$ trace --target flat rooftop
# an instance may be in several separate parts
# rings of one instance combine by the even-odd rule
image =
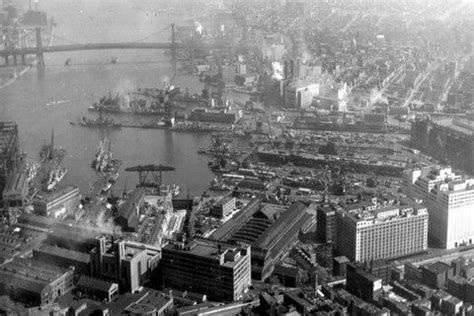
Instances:
[[[34,251],[54,256],[60,257],[79,262],[86,264],[90,264],[90,256],[88,253],[84,253],[77,251],[50,245],[46,244],[42,244],[34,249]]]
[[[349,218],[355,222],[364,221],[370,221],[374,224],[382,222],[387,221],[395,220],[411,216],[422,215],[428,214],[428,213],[425,207],[414,206],[410,205],[399,205],[377,206],[373,209],[368,210],[364,208],[350,208],[349,204],[343,211]]]
[[[59,268],[59,267],[43,263],[29,259],[16,258],[13,260],[1,266],[0,273],[0,282],[6,284],[13,284],[17,287],[29,291],[40,293],[49,284],[63,275],[67,270]]]
[[[229,252],[238,252],[243,249],[243,246],[231,245],[204,239],[194,239],[182,248],[178,248],[179,246],[175,244],[169,244],[164,247],[164,249],[174,250],[180,252],[185,252],[197,256],[220,261],[222,256]],[[228,261],[227,260],[222,264],[228,266],[232,266],[237,262],[233,261]]]
[[[435,123],[436,124],[443,127],[449,128],[456,131],[470,136],[474,135],[474,122],[468,120],[460,119],[443,119],[439,120],[436,120]]]

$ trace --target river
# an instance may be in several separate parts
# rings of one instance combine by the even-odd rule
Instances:
[[[12,84],[0,90],[0,120],[12,120],[18,123],[21,149],[27,152],[30,158],[37,158],[40,147],[49,140],[54,129],[55,145],[65,148],[68,154],[63,163],[69,170],[61,185],[75,184],[85,194],[96,176],[90,166],[101,139],[106,137],[110,139],[115,156],[123,161],[120,178],[114,188],[117,194],[136,185],[138,178],[136,174],[124,173],[123,168],[141,164],[163,164],[175,167],[176,171],[164,174],[165,183],[178,183],[185,194],[188,189],[191,195],[198,195],[207,188],[213,176],[207,166],[209,158],[197,154],[198,148],[209,144],[209,137],[158,130],[123,129],[108,132],[71,126],[69,121],[76,121],[78,117],[96,115],[87,111],[92,99],[96,100],[110,91],[121,91],[134,88],[138,85],[142,87],[161,87],[164,80],[172,76],[169,60],[161,50],[110,50],[106,51],[86,51],[46,54],[44,74],[39,73],[34,67]],[[40,0],[39,7],[57,22],[53,44],[135,41],[147,37],[146,41],[170,41],[170,23],[189,24],[193,17],[177,9],[163,12],[164,3],[148,0],[94,0]],[[174,82],[177,86],[189,88],[191,92],[201,91],[203,87],[196,78],[178,74]],[[109,64],[112,57],[118,57],[118,64]],[[65,62],[69,57],[73,63],[66,68]],[[171,1],[176,5],[187,1]],[[123,120],[131,117],[118,117]]]

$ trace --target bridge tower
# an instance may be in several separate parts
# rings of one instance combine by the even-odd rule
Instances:
[[[37,26],[36,31],[36,47],[37,63],[37,67],[43,69],[45,65],[44,62],[44,56],[42,42],[41,32],[41,28]]]
[[[171,54],[171,61],[173,73],[173,76],[176,75],[177,67],[177,53],[176,42],[175,25],[173,22],[171,25],[171,44],[170,48]]]

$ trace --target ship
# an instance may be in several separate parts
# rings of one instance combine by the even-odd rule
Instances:
[[[136,90],[126,94],[117,93],[114,97],[110,92],[108,96],[103,97],[97,102],[88,107],[88,111],[108,113],[116,113],[140,115],[153,116],[166,116],[168,113],[170,108],[173,108],[175,98],[179,93],[179,88],[169,85],[165,85],[164,89],[152,88],[139,88]]]
[[[113,158],[113,153],[111,150],[110,142],[107,138],[100,142],[99,147],[93,160],[90,166],[98,172],[116,173],[116,171],[119,167],[121,163],[119,160]]]
[[[101,192],[104,193],[108,192],[112,186],[112,183],[110,182],[106,182],[104,186],[101,188]]]
[[[28,178],[32,185],[36,190],[49,191],[54,190],[59,183],[64,177],[67,172],[67,169],[61,166],[61,164],[66,155],[66,151],[61,148],[56,148],[54,144],[54,131],[52,131],[51,138],[51,142],[43,145],[40,149],[39,156],[40,163],[27,166],[27,172]]]
[[[160,193],[160,195],[167,195],[169,194],[174,198],[178,196],[180,194],[181,190],[180,186],[176,184],[172,184],[174,185],[161,185],[159,189]]]
[[[114,120],[110,118],[104,117],[100,115],[98,118],[94,119],[83,117],[79,119],[78,124],[79,126],[95,128],[103,128],[108,129],[117,128],[121,128],[122,124],[120,123],[115,122]]]
[[[35,162],[27,162],[25,166],[25,168],[24,172],[27,178],[27,182],[30,183],[31,183],[33,179],[34,179],[38,172],[41,165]]]
[[[177,197],[180,194],[181,190],[180,186],[176,184],[173,184],[171,191],[171,192],[173,196],[173,197]]]
[[[177,94],[174,98],[174,101],[178,103],[189,104],[205,106],[209,103],[209,98],[207,98],[202,95],[196,93],[192,94],[190,94],[187,88],[186,88],[185,92]]]
[[[118,180],[119,176],[119,173],[117,172],[115,172],[111,174],[110,173],[109,182],[113,184],[114,183]]]
[[[66,155],[66,151],[64,149],[60,148],[55,148],[54,145],[54,131],[53,129],[51,136],[51,141],[48,145],[47,143],[42,146],[39,151],[40,161],[42,163],[48,162],[48,161],[53,163],[57,165],[60,164]]]
[[[56,187],[66,174],[68,170],[65,168],[55,168],[50,171],[49,174],[47,181],[45,185],[46,191],[51,191],[56,188]]]

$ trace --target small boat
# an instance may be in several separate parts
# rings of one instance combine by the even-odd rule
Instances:
[[[52,191],[59,183],[64,177],[67,172],[67,169],[65,168],[58,168],[50,171],[49,178],[46,185],[46,190],[48,191]]]
[[[115,183],[119,177],[119,173],[118,172],[114,172],[116,173],[111,174],[109,178],[109,182],[111,183]]]
[[[112,186],[112,183],[108,182],[107,182],[101,190],[102,193],[107,193],[105,192],[109,191]]]
[[[172,193],[173,197],[177,197],[180,193],[180,189],[181,190],[179,185],[175,184],[173,184],[172,189]]]

